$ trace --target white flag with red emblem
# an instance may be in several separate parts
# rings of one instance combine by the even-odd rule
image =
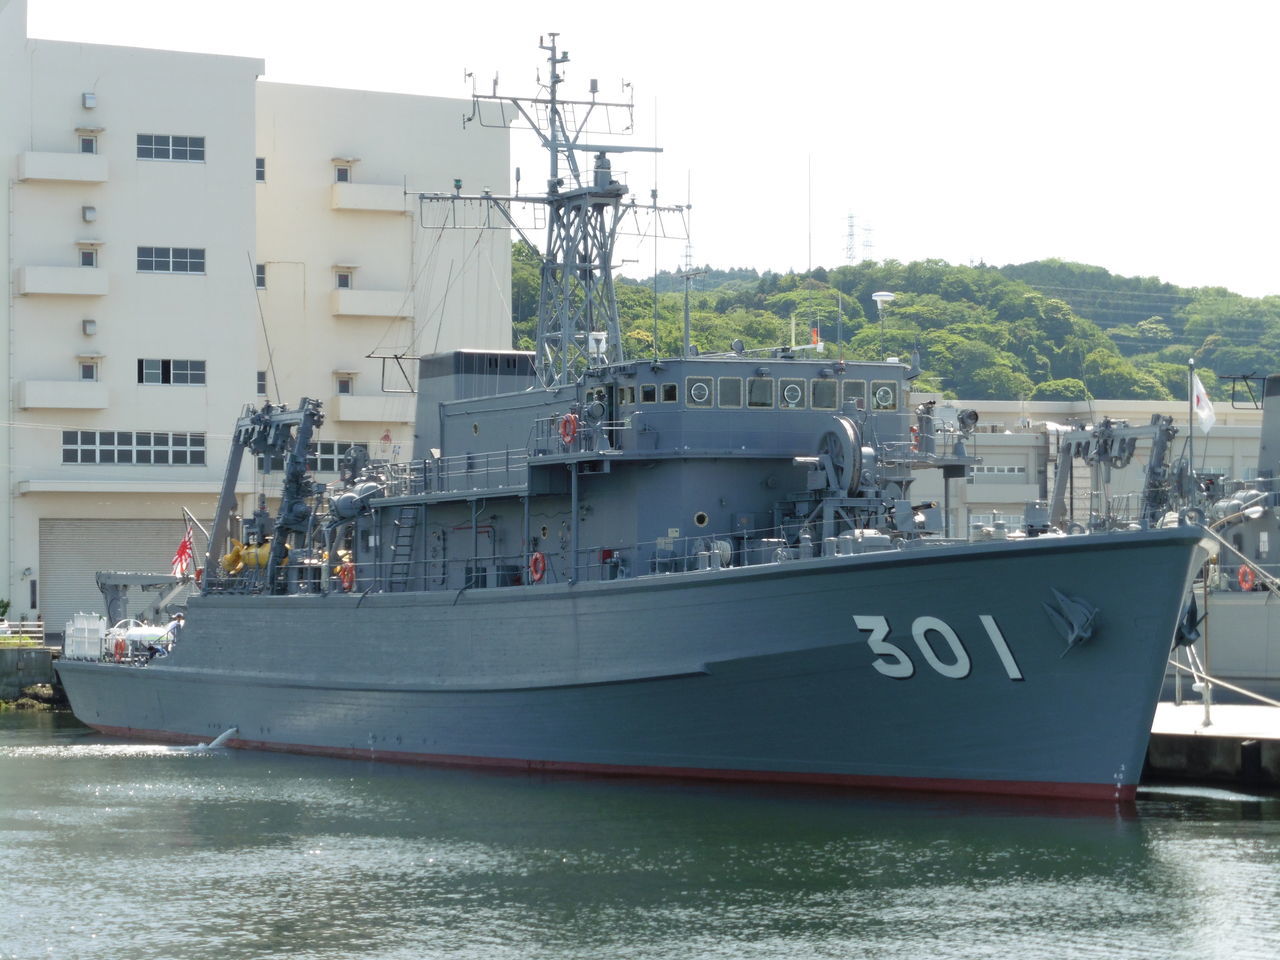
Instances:
[[[185,535],[178,547],[173,558],[171,574],[176,577],[190,577],[194,569],[193,538],[192,525],[188,523]]]
[[[1197,374],[1192,373],[1193,399],[1193,408],[1202,429],[1206,434],[1216,422],[1216,416],[1213,406],[1205,389]]]

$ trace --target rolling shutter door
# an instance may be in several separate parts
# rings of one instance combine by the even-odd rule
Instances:
[[[94,579],[97,571],[122,571],[169,574],[173,556],[185,532],[185,523],[181,520],[40,519],[40,554],[39,611],[44,617],[47,634],[63,633],[66,621],[77,612],[105,613],[105,604]],[[132,588],[129,597],[129,609],[135,611],[155,596],[149,591],[144,595],[139,588]],[[198,562],[204,550],[203,538],[197,529],[194,546]],[[13,613],[20,612],[28,597],[15,598]]]

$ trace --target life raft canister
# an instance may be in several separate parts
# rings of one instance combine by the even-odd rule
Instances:
[[[536,583],[541,581],[545,575],[546,567],[546,561],[545,556],[540,552],[536,551],[531,554],[529,562],[529,572],[531,580]]]

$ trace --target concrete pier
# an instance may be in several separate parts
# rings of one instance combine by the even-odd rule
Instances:
[[[35,684],[53,684],[55,679],[52,664],[53,647],[36,646],[0,645],[0,700],[12,700],[18,698],[22,689]]]
[[[1161,702],[1157,708],[1143,777],[1167,777],[1205,782],[1229,782],[1244,785],[1280,787],[1280,708],[1268,706],[1215,704],[1208,710],[1209,724],[1205,726],[1206,712],[1203,704]]]

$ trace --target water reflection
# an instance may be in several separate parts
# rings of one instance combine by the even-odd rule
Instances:
[[[179,958],[421,958],[966,957],[1048,953],[1087,957],[1272,957],[1279,934],[1280,803],[1204,792],[1152,791],[1131,808],[731,785],[563,778],[411,768],[279,755],[144,747],[105,741],[57,719],[21,723],[0,716],[0,857],[40,866],[8,899],[18,908],[0,916],[0,956]]]

